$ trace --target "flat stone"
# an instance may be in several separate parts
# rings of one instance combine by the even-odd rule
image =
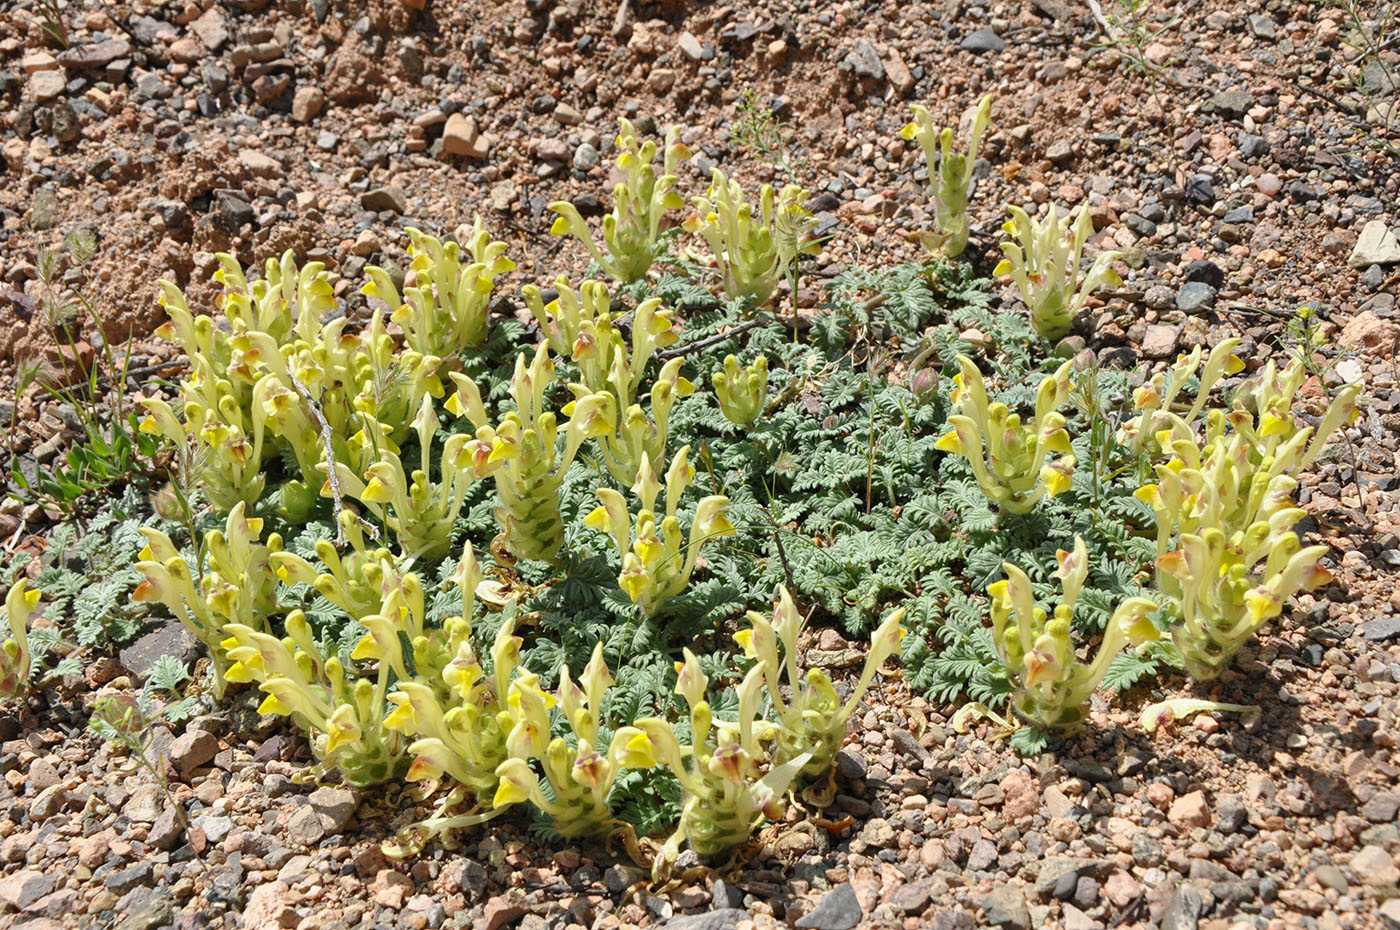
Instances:
[[[203,45],[211,51],[217,52],[228,40],[229,36],[228,22],[219,6],[215,4],[189,24],[189,29],[196,35]]]
[[[1390,898],[1381,904],[1379,912],[1388,930],[1400,930],[1400,898]]]
[[[1400,881],[1400,870],[1395,865],[1391,854],[1379,845],[1368,845],[1352,856],[1350,865],[1364,884],[1379,887],[1393,885]]]
[[[1175,300],[1175,305],[1178,310],[1190,313],[1210,306],[1215,299],[1216,291],[1210,285],[1200,282],[1187,282],[1178,291]]]
[[[1161,930],[1195,930],[1206,903],[1204,892],[1190,885],[1184,885],[1177,888],[1169,902],[1161,922]]]
[[[64,50],[59,54],[58,59],[65,67],[77,70],[91,70],[104,69],[115,60],[131,57],[132,47],[129,41],[123,38],[114,38],[95,43],[73,46]]]
[[[1174,800],[1168,812],[1168,821],[1175,825],[1184,828],[1209,826],[1213,818],[1212,812],[1203,792],[1193,791]]]
[[[1325,887],[1330,888],[1343,895],[1348,891],[1349,884],[1341,870],[1330,864],[1324,864],[1319,866],[1314,870],[1313,874],[1317,881]]]
[[[150,930],[170,923],[173,915],[173,901],[163,894],[153,894],[148,897],[125,918],[115,926],[113,930]],[[254,926],[245,922],[244,927]]]
[[[376,212],[390,211],[399,214],[405,214],[408,210],[409,205],[408,196],[404,189],[396,185],[388,185],[368,190],[361,197],[361,203],[364,209]]]
[[[1066,876],[1073,876],[1073,882],[1077,883],[1078,878],[1085,875],[1098,876],[1107,874],[1113,870],[1115,864],[1110,860],[1083,858],[1056,857],[1047,859],[1042,862],[1034,884],[1035,893],[1041,897],[1049,896]]]
[[[727,907],[713,910],[706,913],[675,917],[657,925],[664,930],[736,930],[740,921],[747,921],[752,916],[746,909]]]
[[[915,88],[915,80],[907,64],[897,48],[892,48],[883,63],[885,72],[892,86],[901,94],[907,94]]]
[[[845,882],[826,894],[813,910],[796,921],[794,926],[802,930],[849,930],[857,925],[863,917],[863,911],[853,885],[849,882]]]
[[[1391,616],[1373,620],[1361,625],[1361,631],[1364,639],[1371,642],[1383,642],[1400,637],[1400,617]]]
[[[1143,354],[1150,358],[1167,358],[1177,351],[1179,340],[1179,328],[1174,326],[1156,324],[1148,326],[1142,339],[1141,348]]]
[[[175,772],[182,778],[187,778],[198,769],[211,763],[220,748],[217,738],[206,730],[187,730],[174,740],[170,748],[169,761]]]
[[[297,845],[305,847],[312,847],[319,843],[325,836],[326,832],[320,818],[314,809],[307,805],[296,810],[288,820],[286,826],[286,835],[288,840]]]
[[[701,61],[704,54],[703,46],[697,37],[689,31],[682,31],[677,38],[677,47],[690,61]]]
[[[1248,15],[1248,22],[1250,30],[1257,37],[1268,40],[1274,40],[1277,35],[1277,25],[1271,16],[1256,13]]]
[[[862,79],[879,80],[885,78],[885,68],[874,45],[868,38],[860,37],[854,41],[851,48],[841,63],[841,67]]]
[[[36,102],[42,103],[50,101],[62,95],[66,87],[66,80],[62,71],[45,70],[33,73],[29,80],[29,86],[30,94]]]
[[[1241,90],[1227,90],[1215,94],[1210,101],[1210,108],[1215,112],[1229,118],[1237,119],[1242,117],[1247,111],[1256,105],[1256,100],[1248,92]]]
[[[310,807],[320,818],[328,834],[342,833],[351,823],[358,805],[358,799],[354,793],[347,789],[324,786],[312,791],[307,800]]]
[[[320,88],[314,85],[305,84],[298,87],[294,94],[291,109],[292,118],[300,123],[306,123],[321,113],[326,101],[326,96]]]
[[[1005,49],[1005,41],[990,28],[982,28],[970,33],[959,42],[959,48],[979,54],[989,52],[999,52]]]
[[[984,897],[981,903],[988,925],[1005,928],[1011,930],[1030,930],[1032,924],[1024,893],[1019,886],[1012,885],[1002,885]]]
[[[479,133],[475,118],[459,113],[453,113],[448,119],[445,125],[442,140],[444,154],[451,156],[464,156],[477,159],[484,159],[491,149],[489,136]]]
[[[1400,810],[1400,794],[1389,792],[1384,792],[1376,795],[1362,805],[1360,809],[1360,814],[1372,823],[1388,823],[1395,820]]]
[[[22,870],[0,878],[0,903],[14,910],[24,910],[53,890],[53,881],[42,873],[35,870]]]
[[[1400,263],[1400,243],[1385,221],[1377,219],[1369,222],[1364,226],[1355,246],[1348,259],[1350,267],[1360,268],[1372,265],[1386,265]]]
[[[285,174],[285,170],[281,162],[256,150],[246,149],[239,152],[239,162],[252,176],[269,179],[279,179]]]

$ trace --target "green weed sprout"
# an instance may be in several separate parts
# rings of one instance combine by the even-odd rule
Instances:
[[[761,186],[757,208],[746,200],[738,182],[728,179],[720,169],[712,167],[712,182],[706,195],[692,198],[698,213],[685,220],[684,229],[700,234],[710,246],[721,275],[724,292],[731,299],[747,298],[758,307],[766,305],[773,297],[781,281],[789,275],[800,255],[813,254],[820,250],[820,244],[810,237],[818,222],[803,205],[808,192],[795,184],[786,185],[778,192],[769,184]]]
[[[759,717],[765,678],[764,662],[757,663],[738,686],[738,717],[733,723],[716,720],[705,697],[708,681],[693,653],[686,648],[683,662],[676,663],[678,676],[675,692],[685,698],[689,711],[692,744],[682,747],[670,722],[659,718],[640,718],[633,723],[638,732],[626,744],[618,759],[624,767],[644,769],[665,764],[681,783],[684,799],[679,826],[657,855],[652,874],[658,879],[669,871],[684,841],[699,855],[717,854],[745,843],[760,822],[779,819],[785,810],[784,794],[811,759],[806,751],[780,764],[764,765],[770,761],[764,744],[774,738],[775,727]]]
[[[900,136],[907,141],[918,140],[923,150],[927,167],[936,231],[923,231],[920,236],[924,248],[950,259],[959,256],[966,248],[970,226],[967,208],[967,198],[980,141],[990,124],[991,94],[982,99],[975,111],[966,153],[953,151],[954,129],[948,127],[936,132],[930,112],[919,104],[910,105],[915,118],[901,129]]]
[[[715,538],[732,535],[736,531],[724,512],[729,499],[721,495],[707,496],[698,503],[686,541],[676,510],[695,473],[688,461],[689,445],[678,451],[665,475],[666,504],[664,516],[657,520],[656,503],[662,486],[645,452],[631,490],[642,506],[633,518],[622,495],[611,487],[596,489],[601,504],[585,517],[587,527],[608,532],[622,560],[619,585],[646,616],[652,615],[663,602],[685,591],[703,544]]]
[[[608,276],[621,283],[630,283],[645,277],[654,259],[660,242],[661,224],[667,211],[682,208],[685,201],[674,191],[679,165],[691,156],[688,148],[679,141],[679,128],[672,127],[665,135],[662,175],[657,176],[652,165],[657,149],[656,141],[639,143],[633,125],[625,118],[620,118],[616,143],[620,151],[617,165],[626,177],[614,187],[614,208],[602,221],[605,252],[594,241],[584,220],[575,206],[566,201],[554,201],[548,207],[557,214],[550,231],[556,235],[572,234],[584,244],[592,257]]]
[[[786,588],[780,585],[771,619],[755,611],[748,612],[750,627],[735,634],[735,639],[748,657],[760,660],[768,695],[779,721],[775,733],[778,763],[806,755],[808,759],[802,770],[804,776],[818,776],[828,771],[845,738],[847,720],[867,690],[877,670],[897,651],[905,631],[901,624],[905,609],[894,610],[874,632],[867,660],[856,686],[843,703],[829,677],[820,669],[808,669],[804,678],[799,676],[796,647],[804,621]],[[784,672],[787,678],[787,698],[781,688]]]
[[[1115,609],[1106,626],[1103,639],[1092,662],[1080,662],[1070,638],[1074,607],[1088,571],[1088,553],[1082,539],[1076,537],[1073,553],[1059,550],[1057,576],[1064,592],[1051,617],[1035,606],[1030,580],[1020,568],[1008,562],[1003,565],[1007,578],[989,585],[994,640],[998,652],[1016,687],[1012,705],[1029,722],[1050,728],[1072,728],[1083,722],[1087,701],[1101,683],[1115,657],[1127,647],[1139,647],[1158,638],[1158,630],[1148,617],[1158,606],[1145,597],[1129,597]]]
[[[28,589],[26,580],[21,579],[11,587],[5,599],[6,620],[10,633],[0,645],[0,700],[18,697],[28,689],[31,666],[31,654],[28,635],[29,621],[42,593],[37,589]]]
[[[740,427],[748,427],[755,422],[766,406],[768,389],[768,363],[765,356],[760,355],[749,365],[741,369],[735,356],[731,354],[724,359],[723,370],[712,373],[711,382],[722,412],[729,421]]]
[[[1005,513],[1027,513],[1043,495],[1054,496],[1069,488],[1075,463],[1065,418],[1058,410],[1069,394],[1071,361],[1064,362],[1053,376],[1047,376],[1038,388],[1034,421],[1025,424],[1002,403],[989,403],[981,373],[969,357],[958,355],[960,373],[954,377],[956,388],[952,397],[962,411],[947,418],[952,430],[938,439],[935,448],[967,457],[982,492]],[[1046,457],[1059,454],[1058,458],[1046,464]]]
[[[1052,203],[1045,222],[1037,221],[1016,205],[1007,208],[1013,218],[1002,227],[1013,239],[1000,244],[1005,257],[992,272],[996,277],[1011,275],[1030,312],[1031,322],[1037,333],[1046,339],[1057,340],[1068,334],[1074,316],[1085,304],[1094,291],[1105,285],[1115,286],[1122,281],[1110,265],[1120,256],[1116,251],[1103,252],[1096,257],[1088,272],[1081,276],[1079,269],[1084,245],[1093,230],[1088,209],[1083,209],[1072,228],[1069,217],[1059,219]]]

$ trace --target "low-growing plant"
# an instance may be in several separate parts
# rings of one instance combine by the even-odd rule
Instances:
[[[740,427],[750,427],[763,412],[768,399],[768,362],[766,356],[760,355],[749,365],[741,368],[733,354],[725,356],[722,370],[711,374],[711,383],[722,413],[732,423]]]
[[[709,245],[721,276],[722,288],[729,299],[746,299],[758,308],[768,304],[801,255],[817,253],[821,246],[811,236],[818,222],[803,205],[808,191],[790,183],[776,193],[770,184],[761,187],[756,207],[748,202],[738,182],[730,179],[717,167],[711,169],[712,180],[706,195],[692,199],[698,213],[685,220],[685,230],[700,234]]]
[[[258,631],[266,627],[264,618],[275,610],[275,589],[277,578],[269,562],[270,554],[282,548],[281,536],[272,533],[265,544],[259,542],[264,520],[245,516],[245,506],[241,501],[231,508],[224,531],[210,530],[204,537],[204,549],[208,556],[208,569],[198,565],[198,574],[166,533],[154,528],[142,528],[147,544],[134,567],[146,577],[131,596],[136,602],[160,602],[208,648],[212,657],[213,693],[216,699],[223,697],[229,664],[220,648],[229,624],[238,624]]]
[[[370,279],[361,292],[382,299],[391,309],[390,320],[402,326],[405,343],[419,355],[447,358],[467,348],[479,348],[486,340],[489,308],[497,276],[515,269],[515,263],[505,256],[506,242],[493,240],[478,218],[464,237],[465,243],[444,242],[415,228],[408,226],[410,271],[415,282],[405,287],[401,298],[388,271],[373,265],[364,270]]]
[[[736,532],[724,512],[728,499],[722,495],[710,495],[701,500],[696,507],[687,539],[677,515],[680,502],[696,471],[688,462],[689,446],[680,448],[665,474],[665,512],[658,521],[656,501],[663,487],[645,451],[631,489],[641,506],[633,517],[622,494],[611,488],[598,488],[596,494],[602,503],[585,517],[587,527],[608,532],[622,561],[618,583],[646,617],[652,615],[662,603],[686,590],[704,543]]]
[[[953,151],[954,128],[935,130],[931,114],[925,107],[915,104],[910,106],[915,118],[901,129],[900,136],[907,141],[918,141],[924,153],[936,229],[922,231],[919,238],[926,249],[950,259],[958,257],[966,249],[970,228],[967,201],[980,142],[990,124],[992,96],[988,93],[981,101],[974,112],[966,153]]]
[[[1071,361],[1064,362],[1055,373],[1042,381],[1036,395],[1034,421],[1022,425],[1020,417],[1001,403],[989,403],[984,382],[977,366],[967,356],[959,355],[953,400],[963,412],[947,417],[952,430],[939,439],[937,449],[966,457],[984,494],[1005,513],[1027,513],[1044,495],[1055,496],[1068,488],[1075,464],[1065,418],[1058,410],[1069,394]],[[1061,456],[1047,465],[1046,456]]]
[[[797,639],[805,623],[786,588],[779,587],[771,619],[753,611],[748,612],[749,629],[740,631],[734,637],[748,657],[758,659],[778,725],[775,734],[777,745],[776,761],[781,764],[806,755],[802,773],[812,777],[829,771],[845,738],[847,721],[884,662],[897,652],[905,631],[901,624],[905,609],[895,609],[872,634],[870,651],[857,684],[843,702],[828,675],[819,669],[808,669],[804,678],[798,676]],[[788,698],[784,698],[782,679],[786,673]]]
[[[1029,310],[1033,327],[1044,339],[1057,340],[1068,334],[1074,316],[1082,309],[1093,292],[1104,285],[1116,285],[1122,281],[1110,265],[1119,257],[1116,251],[1103,252],[1096,256],[1089,270],[1081,275],[1080,266],[1084,244],[1093,231],[1089,210],[1084,208],[1072,226],[1070,217],[1058,218],[1055,205],[1051,204],[1045,221],[1034,219],[1018,206],[1007,207],[1012,217],[1002,228],[1012,239],[1000,244],[1005,257],[993,271],[996,276],[1010,275]]]
[[[1109,619],[1094,659],[1087,663],[1079,661],[1070,634],[1076,604],[1088,573],[1088,553],[1082,538],[1076,537],[1073,552],[1059,551],[1056,575],[1062,585],[1062,596],[1052,615],[1035,606],[1031,581],[1022,569],[1008,562],[1003,567],[1007,577],[988,586],[994,641],[1014,684],[1013,705],[1019,715],[1036,726],[1048,728],[1071,728],[1082,723],[1089,697],[1099,688],[1117,655],[1128,647],[1138,647],[1158,639],[1159,632],[1148,616],[1158,608],[1156,602],[1144,597],[1130,597],[1117,606]]]
[[[662,172],[658,177],[653,166],[658,147],[656,141],[639,142],[633,125],[625,118],[619,118],[619,133],[615,141],[620,153],[616,164],[626,177],[614,187],[613,208],[602,220],[604,251],[593,239],[578,209],[568,201],[557,201],[548,205],[557,215],[550,231],[557,235],[571,234],[582,242],[600,268],[611,278],[625,284],[643,279],[650,269],[661,244],[662,220],[669,210],[683,208],[684,200],[674,191],[679,165],[690,157],[689,149],[679,141],[679,129],[674,127],[666,132],[662,153]]]
[[[694,654],[687,648],[682,662],[676,663],[677,679],[675,690],[688,704],[691,744],[683,746],[669,721],[649,716],[633,723],[639,733],[628,741],[621,757],[622,764],[640,769],[664,764],[682,785],[684,800],[678,828],[663,846],[652,869],[656,879],[668,873],[684,841],[700,856],[723,852],[745,843],[762,820],[779,820],[785,809],[784,794],[810,760],[811,752],[804,752],[784,762],[771,764],[765,773],[763,766],[768,757],[764,744],[774,738],[777,727],[760,719],[760,707],[764,681],[764,662],[757,663],[738,686],[736,719],[733,723],[717,720],[705,696],[709,682]]]
[[[28,688],[31,669],[31,655],[29,643],[29,622],[42,593],[37,589],[28,589],[26,580],[21,579],[11,586],[5,598],[6,622],[9,628],[9,634],[0,645],[0,700],[17,697],[23,694]]]

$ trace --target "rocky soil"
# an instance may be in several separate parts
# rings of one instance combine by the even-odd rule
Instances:
[[[102,659],[0,721],[0,923],[15,927],[496,928],[960,927],[1400,928],[1400,704],[1400,484],[1396,464],[1400,164],[1383,121],[1396,99],[1397,48],[1373,64],[1350,48],[1344,11],[1322,2],[1165,2],[1151,11],[1167,28],[1140,47],[1109,43],[1092,9],[1067,0],[715,4],[676,0],[173,0],[56,2],[68,47],[49,40],[43,4],[22,0],[0,9],[0,397],[30,361],[60,382],[92,351],[131,340],[138,370],[172,358],[172,348],[146,338],[160,318],[155,280],[165,277],[203,297],[219,250],[252,264],[286,249],[339,271],[346,301],[365,263],[403,262],[406,225],[441,234],[479,215],[521,266],[500,289],[508,313],[520,284],[583,269],[580,248],[548,234],[547,202],[563,197],[596,215],[607,195],[617,115],[650,132],[677,123],[696,154],[681,189],[698,194],[715,163],[750,183],[787,174],[731,137],[747,89],[785,121],[785,158],[831,236],[817,274],[915,255],[914,233],[925,224],[922,157],[896,136],[913,101],[954,123],[986,92],[997,95],[976,193],[973,259],[989,269],[1003,203],[1089,208],[1097,246],[1124,250],[1126,282],[1081,319],[1081,335],[1115,364],[1147,370],[1188,347],[1239,334],[1252,367],[1283,353],[1282,319],[1306,302],[1325,320],[1332,380],[1365,380],[1366,400],[1346,454],[1303,481],[1316,536],[1333,547],[1337,579],[1256,644],[1205,696],[1263,706],[1256,718],[1204,715],[1145,734],[1135,708],[1188,690],[1177,678],[1097,709],[1082,735],[1038,758],[1018,759],[988,726],[957,733],[948,708],[911,695],[895,675],[870,695],[840,761],[840,793],[823,820],[796,812],[733,868],[695,869],[672,889],[647,889],[640,869],[602,846],[539,841],[509,820],[402,863],[386,859],[377,844],[425,812],[411,794],[298,785],[303,747],[248,696],[158,737],[152,753],[169,768],[169,792],[85,732],[86,708],[98,690],[135,687],[148,666],[136,652]],[[47,461],[74,437],[72,409],[31,389],[0,412],[15,453]],[[102,327],[88,321],[75,348],[56,338],[46,308],[73,285],[93,299]],[[0,541],[22,553],[42,550],[43,512],[0,507]],[[90,231],[98,250],[86,267],[41,259],[77,230]]]

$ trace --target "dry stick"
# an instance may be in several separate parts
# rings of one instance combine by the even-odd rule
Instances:
[[[325,447],[325,456],[328,472],[328,485],[332,494],[334,520],[336,528],[336,543],[338,547],[344,545],[345,540],[340,518],[344,509],[334,453],[332,431],[323,414],[320,403],[312,398],[308,390],[295,375],[289,372],[289,377],[293,386],[308,406],[320,429],[320,435]],[[357,516],[357,520],[369,533],[372,538],[378,541],[378,532],[372,524]]]
[[[762,325],[764,321],[760,319],[753,319],[744,322],[727,331],[657,353],[657,358],[663,360],[687,354],[693,351],[698,351],[727,340]]]

